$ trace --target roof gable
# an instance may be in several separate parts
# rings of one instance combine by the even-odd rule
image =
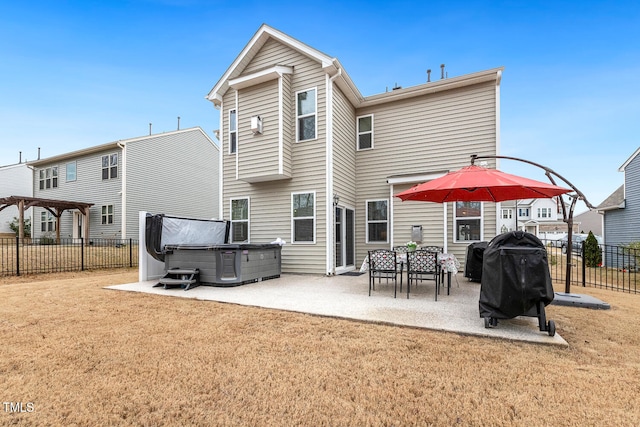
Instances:
[[[620,167],[618,170],[620,172],[624,172],[626,168],[640,153],[640,146]]]
[[[347,76],[342,71],[339,73],[342,68],[337,59],[331,57],[265,24],[263,24],[254,35],[238,56],[211,90],[205,98],[212,102],[217,107],[221,106],[222,98],[230,86],[229,81],[238,78],[268,40],[273,39],[293,49],[319,63],[322,68],[331,76],[338,74],[350,84],[352,90],[357,97],[362,98],[355,87]]]

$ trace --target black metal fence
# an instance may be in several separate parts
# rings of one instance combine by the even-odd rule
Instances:
[[[570,251],[558,241],[547,241],[546,243],[552,279],[556,282],[566,283],[567,257],[570,257],[571,275],[570,286],[595,287],[636,294],[640,293],[640,250],[628,247],[599,244],[599,258],[595,261],[586,257],[584,244],[575,244]]]
[[[62,272],[129,267],[138,266],[138,241],[133,239],[76,239],[66,238],[58,240],[48,237],[30,239],[8,238],[0,239],[0,276]]]

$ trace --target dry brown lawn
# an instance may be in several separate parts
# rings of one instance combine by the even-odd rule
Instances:
[[[565,348],[344,320],[212,302],[106,290],[102,286],[137,281],[137,270],[116,270],[0,279],[0,425],[62,425],[67,426],[132,425],[363,426],[463,425],[468,426],[632,426],[640,424],[640,360],[638,327],[640,296],[589,288],[572,291],[591,294],[610,303],[613,309],[604,311],[554,306],[547,307],[548,317],[556,320],[558,331],[571,345]]]

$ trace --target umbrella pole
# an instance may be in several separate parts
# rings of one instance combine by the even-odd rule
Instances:
[[[563,196],[559,196],[562,203],[563,219],[568,225],[567,246],[566,276],[565,293],[570,293],[571,279],[572,240],[573,222],[573,210],[578,199],[583,200],[589,209],[592,210],[596,208],[586,199],[583,193],[579,190],[568,180],[551,169],[547,167],[531,161],[514,157],[497,155],[489,155],[479,156],[473,153],[471,156],[471,164],[473,165],[476,159],[508,159],[523,162],[540,168],[544,170],[546,175],[553,185],[557,185],[552,175],[556,176],[568,185],[578,196],[573,198],[568,214],[566,211]]]

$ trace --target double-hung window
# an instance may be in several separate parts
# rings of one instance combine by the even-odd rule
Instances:
[[[113,224],[114,216],[114,206],[112,205],[103,205],[101,208],[101,224],[104,225],[108,225]]]
[[[454,211],[454,231],[455,241],[457,242],[482,241],[482,202],[455,202]]]
[[[537,211],[537,217],[540,218],[550,218],[551,216],[551,208],[538,208]]]
[[[74,160],[74,162],[70,162],[66,164],[66,181],[69,182],[76,181],[77,173],[77,164]]]
[[[296,93],[296,129],[297,141],[311,140],[316,138],[316,123],[317,113],[316,90],[315,88],[302,91]]]
[[[237,153],[237,113],[236,109],[229,110],[229,153]]]
[[[367,221],[366,238],[367,243],[388,243],[388,200],[370,200],[366,201],[366,217]]]
[[[518,217],[522,218],[527,217],[529,217],[529,208],[518,208]]]
[[[512,219],[513,211],[512,209],[502,209],[502,219]]]
[[[315,202],[315,192],[309,192],[305,193],[292,193],[292,243],[315,243],[315,225],[316,221]]]
[[[53,188],[58,188],[58,166],[54,166],[43,169],[39,169],[39,189],[41,190]]]
[[[231,199],[231,212],[230,216],[231,220],[231,242],[238,243],[249,242],[249,198],[242,198],[240,199]]]
[[[50,212],[46,211],[42,211],[44,212],[41,212],[41,231],[44,232],[52,232],[56,231],[56,223],[53,216]]]
[[[118,174],[118,153],[107,155],[102,156],[102,180],[106,180],[110,179],[117,178]]]
[[[362,116],[357,118],[357,133],[358,137],[357,146],[358,150],[362,150],[369,149],[373,148],[373,115],[368,115],[366,116]]]

